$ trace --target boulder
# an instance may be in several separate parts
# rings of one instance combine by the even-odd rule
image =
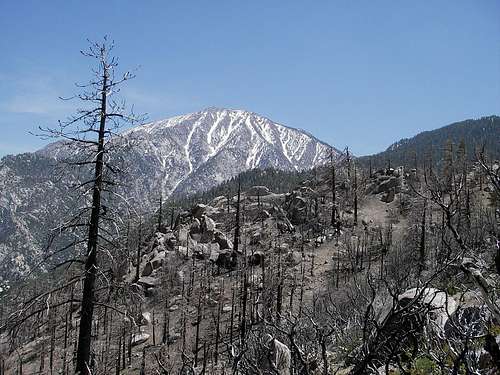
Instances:
[[[392,189],[399,190],[401,183],[401,178],[395,176],[381,175],[377,175],[368,186],[366,190],[366,194],[376,194],[388,192]]]
[[[393,189],[397,188],[400,184],[400,179],[396,177],[390,177],[390,178],[380,183],[377,188],[377,192],[376,193],[386,192],[392,189]]]
[[[149,288],[157,286],[159,282],[158,281],[156,278],[149,276],[143,276],[142,278],[141,276],[137,282],[137,284],[138,284],[146,288]]]
[[[307,186],[303,186],[299,188],[300,195],[306,197],[315,198],[319,197],[319,196],[318,192],[311,188]]]
[[[166,240],[165,244],[166,242],[167,249],[173,250],[177,244],[177,239],[174,237],[170,237]]]
[[[158,232],[154,234],[154,237],[151,249],[154,250],[159,247],[164,247],[165,245],[166,236],[164,233]]]
[[[149,340],[150,336],[148,333],[142,332],[144,333],[138,333],[133,335],[132,337],[131,344],[132,346],[136,346],[141,344],[144,343]]]
[[[153,271],[153,267],[151,262],[148,261],[144,267],[142,271],[141,276],[149,276],[151,275]]]
[[[391,360],[401,353],[412,352],[418,348],[418,343],[427,337],[429,331],[433,331],[441,338],[444,334],[444,328],[448,319],[456,310],[457,305],[454,299],[445,292],[434,288],[412,288],[399,295],[395,299],[386,295],[377,295],[373,303],[376,321],[371,331],[371,337],[367,345],[371,345],[371,339],[378,345],[377,350],[374,354],[373,360],[382,363]]]
[[[491,313],[483,306],[467,306],[465,307],[460,307],[449,317],[444,326],[444,330],[447,338],[460,340],[464,338],[464,334],[469,337],[484,335],[487,331],[486,321],[488,323]]]
[[[246,194],[249,196],[265,196],[270,194],[270,191],[268,187],[264,186],[252,186],[251,188],[247,190]]]
[[[213,252],[217,251],[219,248],[218,244],[207,244],[198,243],[194,244],[192,249],[193,255],[196,259],[201,259],[199,260],[211,258],[212,251]]]
[[[189,222],[189,221],[192,216],[190,211],[183,211],[177,215],[174,226],[175,229],[179,228],[179,226],[184,225]]]
[[[265,347],[269,348],[270,352],[262,364],[265,370],[271,370],[279,375],[290,375],[291,367],[291,352],[289,348],[284,344],[270,335],[266,334],[263,339]]]
[[[202,232],[214,232],[216,228],[216,224],[214,220],[209,217],[205,215],[204,215],[201,222],[202,224]]]
[[[203,214],[205,214],[207,205],[202,204],[196,204],[191,210],[191,215],[196,218],[201,218]]]
[[[162,266],[164,262],[166,257],[166,253],[165,252],[161,252],[150,261],[151,265],[152,265],[153,269],[157,269],[161,267]]]
[[[184,257],[190,257],[192,255],[192,251],[190,250],[185,246],[178,246],[177,248],[177,252],[179,256]]]
[[[211,206],[216,208],[223,207],[227,204],[227,197],[223,195],[222,195],[214,198],[210,203]]]
[[[218,260],[217,259],[221,253],[220,248],[218,248],[214,251],[212,251],[209,257],[209,261],[213,263],[214,263]],[[217,246],[219,245],[215,244],[213,244]]]
[[[152,320],[152,317],[150,312],[143,312],[141,315],[140,324],[143,325],[147,325],[151,324]]]
[[[288,213],[290,218],[290,222],[295,225],[300,224],[304,222],[306,218],[307,204],[306,200],[300,196],[294,196],[291,200],[288,209]]]
[[[250,266],[258,266],[263,264],[265,257],[263,252],[254,252],[254,253],[247,257],[247,261]]]
[[[438,290],[434,288],[429,288],[423,289],[413,288],[408,290],[404,293],[398,296],[400,304],[407,304],[412,302],[416,297],[419,305],[426,305],[428,308],[428,312],[437,328],[443,330],[448,319],[457,309],[457,304],[453,297],[449,296],[446,292]]]
[[[377,370],[376,374],[379,375],[386,375],[388,374],[392,375],[399,374],[399,372],[398,368],[391,364],[389,364],[388,369],[386,369],[386,365],[380,366]]]
[[[216,242],[219,246],[221,250],[231,249],[233,248],[233,244],[232,243],[223,233],[219,231],[215,231],[214,234],[214,242]]]
[[[384,193],[381,198],[381,201],[385,203],[390,203],[394,201],[395,195],[395,191],[394,189],[390,189],[390,190]]]
[[[204,204],[198,203],[200,204],[197,204],[191,209],[190,214],[195,218],[201,219],[203,215],[208,214],[206,215],[210,215],[213,214],[216,210],[212,207]]]
[[[195,218],[190,226],[190,228],[189,233],[192,234],[200,233],[202,231],[201,226],[200,220],[197,218]]]
[[[219,267],[229,270],[233,270],[236,268],[237,264],[237,258],[236,253],[232,252],[223,252],[218,255],[215,264]]]

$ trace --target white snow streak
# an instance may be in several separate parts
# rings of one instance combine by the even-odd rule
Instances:
[[[186,157],[189,167],[189,171],[188,175],[192,173],[193,169],[192,163],[190,157],[190,151],[189,149],[191,141],[193,134],[196,130],[200,124],[202,120],[206,117],[206,113],[205,116],[200,117],[193,125],[191,130],[188,135],[186,143],[184,147]]]

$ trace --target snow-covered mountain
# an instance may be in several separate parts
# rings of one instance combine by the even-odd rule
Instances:
[[[325,162],[329,156],[330,146],[320,141],[306,132],[281,125],[255,113],[239,110],[210,108],[202,111],[155,122],[134,128],[125,133],[125,137],[134,137],[137,141],[128,158],[137,161],[132,175],[140,177],[137,182],[142,185],[145,178],[159,184],[154,190],[168,196],[173,193],[182,194],[208,189],[248,169],[274,167],[279,169],[296,170],[311,168]]]
[[[123,133],[120,141],[133,141],[134,146],[121,155],[127,162],[129,168],[123,193],[145,212],[158,201],[159,193],[165,198],[173,194],[180,195],[208,189],[248,169],[272,167],[288,170],[300,170],[314,167],[327,161],[332,148],[306,132],[278,124],[264,117],[248,111],[212,108],[198,112],[155,122],[133,128]],[[54,143],[37,152],[5,157],[0,162],[0,286],[2,277],[10,279],[12,275],[27,273],[41,258],[48,229],[55,226],[62,215],[78,203],[71,200],[68,186],[76,177],[72,174],[62,177],[53,173],[55,162],[66,152],[62,143]]]

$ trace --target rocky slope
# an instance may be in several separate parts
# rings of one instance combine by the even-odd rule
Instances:
[[[417,250],[421,215],[418,196],[407,186],[416,176],[395,170],[378,171],[371,178],[359,179],[359,225],[354,225],[353,198],[346,187],[347,170],[338,165],[337,206],[340,211],[338,228],[328,225],[331,213],[329,168],[318,168],[317,178],[304,181],[289,193],[274,193],[264,186],[252,186],[231,199],[220,195],[206,204],[196,204],[180,215],[172,228],[167,222],[142,227],[143,240],[133,241],[134,252],[117,248],[123,257],[108,257],[114,271],[111,289],[121,291],[115,295],[103,287],[98,300],[108,298],[114,309],[98,306],[93,346],[96,350],[95,373],[153,374],[167,368],[172,373],[182,373],[181,368],[190,368],[192,373],[228,374],[234,367],[234,353],[245,353],[237,365],[240,373],[273,373],[342,374],[451,374],[462,362],[476,373],[493,374],[492,350],[483,344],[488,338],[499,341],[497,320],[493,337],[489,332],[491,314],[479,290],[462,275],[472,263],[477,276],[488,275],[484,285],[498,285],[498,277],[487,259],[496,252],[493,242],[485,236],[480,247],[481,255],[471,252],[461,265],[449,264],[443,273],[441,259],[456,259],[456,246],[439,248],[440,207],[428,203],[426,259],[422,270]],[[17,351],[8,348],[9,336],[0,334],[0,361],[5,358],[6,374],[22,365],[24,373],[33,373],[48,367],[70,371],[80,312],[77,304],[57,309],[58,314],[51,324],[50,315],[30,319],[45,322],[34,335],[30,325],[16,333]],[[474,199],[482,196],[475,174],[468,176]],[[73,294],[68,286],[65,291],[49,301],[56,306]],[[379,199],[389,188],[403,192],[389,201]],[[478,223],[484,211],[475,211],[471,216],[471,229]],[[242,226],[236,251],[235,222]],[[42,297],[38,303],[45,312],[48,302]],[[101,277],[102,286],[106,286],[111,278]]]
[[[328,160],[331,147],[303,131],[284,126],[249,111],[210,108],[199,112],[154,122],[131,129],[123,133],[119,142],[132,142],[135,146],[119,154],[129,165],[123,193],[138,207],[147,212],[160,194],[165,198],[174,194],[178,196],[206,190],[248,169],[272,167],[284,170],[301,170],[314,167]],[[61,143],[53,143],[38,152],[5,157],[0,162],[0,284],[18,275],[25,275],[41,258],[48,230],[56,225],[73,206],[69,184],[77,179],[74,173],[55,173],[57,163],[68,151]]]

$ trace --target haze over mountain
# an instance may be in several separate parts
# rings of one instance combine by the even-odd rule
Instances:
[[[123,194],[130,198],[134,205],[147,212],[156,201],[160,194],[165,198],[173,194],[182,195],[206,190],[246,170],[271,167],[283,170],[301,170],[314,167],[326,162],[329,158],[332,148],[306,132],[281,125],[252,112],[217,108],[209,108],[198,112],[155,122],[133,128],[123,133],[119,141],[133,140],[135,146],[120,156],[127,160],[128,169]],[[56,161],[62,158],[68,150],[61,142],[56,142],[37,152],[4,157],[0,162],[0,277],[8,279],[17,274],[25,274],[30,271],[32,266],[41,260],[44,244],[49,228],[53,228],[73,206],[68,182],[76,182],[79,178],[73,174],[62,175],[53,173]]]

